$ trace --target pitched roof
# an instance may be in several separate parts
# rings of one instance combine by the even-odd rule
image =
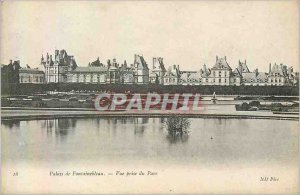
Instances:
[[[140,66],[144,69],[149,69],[147,64],[144,58],[143,57],[143,56],[135,54],[134,64],[136,68],[137,66],[137,69],[139,65]]]
[[[216,62],[212,69],[231,69],[231,67],[229,65],[226,60],[226,56],[223,58],[218,58],[218,55],[216,58]]]
[[[279,65],[275,63],[272,68],[270,73],[278,73],[280,75],[284,75],[283,65],[281,64]]]
[[[174,74],[176,73],[170,72],[169,71],[163,76],[166,77],[176,77],[177,79],[178,75]]]
[[[242,74],[244,82],[251,82],[251,80],[255,80],[256,78],[256,73],[252,72],[248,73],[244,73]]]
[[[242,73],[242,75],[245,83],[246,82],[263,82],[261,83],[267,82],[267,74],[263,72],[252,72],[248,73]]]
[[[265,79],[267,79],[268,74],[264,72],[258,72],[256,77],[259,81],[259,79],[265,81]]]
[[[202,76],[202,71],[185,71],[183,72],[182,73],[180,79],[181,82],[198,82],[200,78],[201,80]]]
[[[236,68],[232,73],[233,76],[236,77],[241,77],[242,75],[241,70],[238,68]]]
[[[164,71],[166,71],[163,61],[163,58],[161,57],[154,57],[153,60],[153,70],[162,71],[166,72]]]
[[[149,77],[157,77],[158,76],[157,73],[151,71],[149,75]]]
[[[39,74],[44,74],[44,71],[37,69],[24,68],[20,68],[22,69],[19,69],[19,73],[24,73]]]
[[[239,63],[238,68],[240,73],[249,73],[250,71],[246,63],[246,59],[244,62],[241,62],[239,59]]]
[[[206,77],[210,75],[210,69],[207,68],[205,64],[203,65],[202,74],[201,76],[203,77]]]
[[[72,71],[70,72],[77,72],[75,73],[80,72],[92,73],[95,72],[102,72],[107,71],[107,67],[78,67]]]

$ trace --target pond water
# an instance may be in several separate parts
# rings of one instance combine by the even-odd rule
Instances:
[[[51,192],[56,193],[124,193],[140,192],[149,193],[185,192],[198,193],[242,193],[246,192],[261,193],[268,191],[270,193],[289,193],[297,191],[298,177],[298,131],[299,121],[252,119],[219,119],[185,118],[188,133],[181,136],[170,136],[167,125],[168,118],[121,118],[65,119],[18,121],[2,121],[2,165],[4,178],[3,185],[8,192],[21,193]],[[72,177],[63,180],[48,175],[50,171],[67,171],[97,171],[113,175],[118,171],[130,172],[149,171],[158,174],[154,177],[131,177],[125,179],[119,176],[87,177]],[[260,182],[261,177],[272,177],[280,178],[276,184]],[[19,171],[20,177],[12,177],[12,171]],[[47,181],[47,185],[38,185],[42,181]],[[108,187],[108,183],[119,187]]]
[[[57,162],[70,161],[110,161],[112,158],[120,162],[146,161],[152,161],[153,163],[168,162],[177,164],[190,163],[216,163],[250,161],[273,161],[279,163],[286,163],[295,161],[297,157],[297,146],[298,140],[296,128],[299,121],[262,120],[250,119],[209,119],[193,118],[187,119],[191,125],[188,128],[189,134],[181,138],[169,138],[166,124],[167,118],[94,118],[92,119],[63,119],[43,120],[21,121],[2,121],[2,131],[3,153],[2,157],[6,160],[17,161],[43,161],[48,162],[53,161]]]

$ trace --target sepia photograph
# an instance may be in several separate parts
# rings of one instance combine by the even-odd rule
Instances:
[[[1,117],[1,194],[299,194],[299,34],[299,0],[223,0],[202,0],[196,1],[188,0],[138,1],[132,0],[100,1],[0,0]]]

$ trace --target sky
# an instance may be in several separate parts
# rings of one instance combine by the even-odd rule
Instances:
[[[299,26],[298,4],[296,0],[288,1],[169,1],[158,2],[154,1],[117,1],[113,2],[103,1],[24,1],[2,2],[1,9],[0,64],[7,64],[10,59],[19,59],[22,66],[40,67],[40,60],[42,55],[48,53],[54,55],[54,49],[65,49],[69,55],[74,55],[79,66],[87,66],[89,62],[94,61],[98,56],[104,64],[109,59],[116,58],[120,65],[125,59],[129,65],[134,62],[134,54],[142,54],[151,69],[153,57],[163,57],[166,67],[175,64],[179,64],[181,70],[199,70],[205,64],[209,67],[213,67],[217,55],[221,57],[226,56],[229,64],[232,68],[237,67],[239,60],[247,60],[248,67],[251,71],[257,68],[261,71],[268,71],[269,63],[281,63],[294,67],[294,70],[299,71]]]

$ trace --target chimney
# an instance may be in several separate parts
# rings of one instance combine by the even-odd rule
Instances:
[[[59,54],[59,50],[55,50],[55,57],[56,59]]]
[[[239,67],[242,67],[242,63],[243,62],[239,61]]]
[[[254,71],[256,76],[258,75],[258,69],[257,67]]]
[[[224,58],[226,62],[226,55]]]
[[[12,64],[12,60],[10,58],[10,64]]]
[[[216,56],[216,61],[218,61],[218,56]]]
[[[271,62],[269,65],[269,73],[271,73]]]
[[[246,63],[246,58],[245,60],[245,65]]]
[[[156,57],[153,57],[153,69],[155,69],[156,59],[157,61]]]

